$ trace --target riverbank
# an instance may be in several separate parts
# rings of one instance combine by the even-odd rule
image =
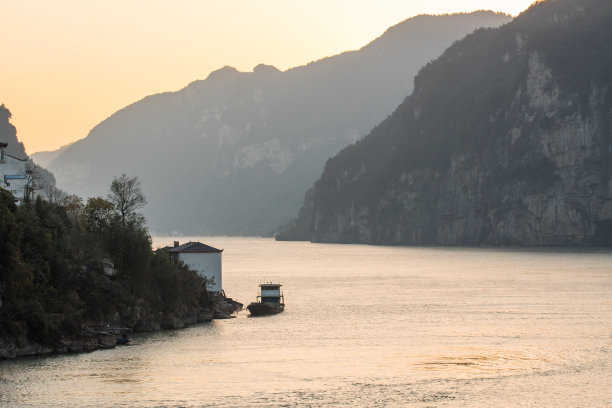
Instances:
[[[47,343],[43,341],[37,341],[30,338],[26,329],[17,324],[13,327],[14,335],[0,336],[0,360],[32,356],[89,352],[108,347],[100,342],[98,335],[100,330],[91,326],[82,327],[78,333],[62,333]],[[186,328],[195,324],[209,322],[215,319],[231,319],[235,313],[242,310],[242,304],[230,298],[221,296],[216,298],[214,303],[207,307],[199,307],[172,313],[152,312],[136,306],[133,315],[135,319],[135,324],[126,324],[119,317],[108,324],[128,327],[133,332],[151,332]]]

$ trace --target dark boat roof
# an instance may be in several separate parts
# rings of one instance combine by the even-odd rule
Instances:
[[[203,244],[199,242],[189,242],[182,245],[169,249],[168,252],[183,253],[187,252],[192,253],[221,253],[224,249],[219,249]]]

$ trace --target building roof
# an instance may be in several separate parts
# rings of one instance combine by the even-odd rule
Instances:
[[[4,155],[20,161],[26,161],[28,160],[27,157],[25,158],[16,157],[15,155],[7,153],[5,149],[4,151]],[[0,148],[6,148],[8,147],[8,143],[1,141],[0,142]]]
[[[6,153],[5,152],[5,156],[7,156],[19,161],[26,161],[29,159],[25,158],[20,158],[10,154]]]
[[[280,288],[282,286],[281,284],[271,283],[264,283],[259,285],[261,287],[276,287]]]
[[[203,244],[199,242],[189,242],[182,245],[171,248],[167,251],[175,253],[219,253],[223,251],[223,249],[220,250],[210,246]]]

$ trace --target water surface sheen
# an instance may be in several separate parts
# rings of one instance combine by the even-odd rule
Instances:
[[[266,238],[195,238],[223,249],[224,290],[245,304],[255,299],[258,284],[264,281],[282,282],[287,306],[284,314],[251,319],[242,311],[236,319],[215,321],[180,330],[135,335],[132,345],[82,354],[30,358],[0,362],[0,406],[7,407],[200,407],[323,407],[515,407],[519,406],[590,407],[612,406],[610,394],[612,329],[612,252],[600,250],[518,250],[386,247],[275,242]],[[169,244],[173,239],[155,238],[156,246]]]

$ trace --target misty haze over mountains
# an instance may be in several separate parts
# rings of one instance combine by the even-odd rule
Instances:
[[[511,20],[509,16],[488,12],[441,16],[419,16],[400,23],[360,50],[345,53],[282,72],[271,66],[261,65],[246,74],[228,66],[212,73],[207,79],[195,81],[182,90],[149,96],[117,112],[92,129],[87,137],[65,148],[54,157],[34,154],[34,160],[51,160],[46,167],[56,175],[58,187],[84,197],[105,196],[112,178],[123,173],[140,178],[149,203],[144,211],[154,233],[267,235],[296,215],[303,201],[304,193],[320,175],[325,161],[346,146],[365,135],[393,111],[412,90],[413,77],[422,66],[438,56],[450,45],[478,27],[498,26]]]

